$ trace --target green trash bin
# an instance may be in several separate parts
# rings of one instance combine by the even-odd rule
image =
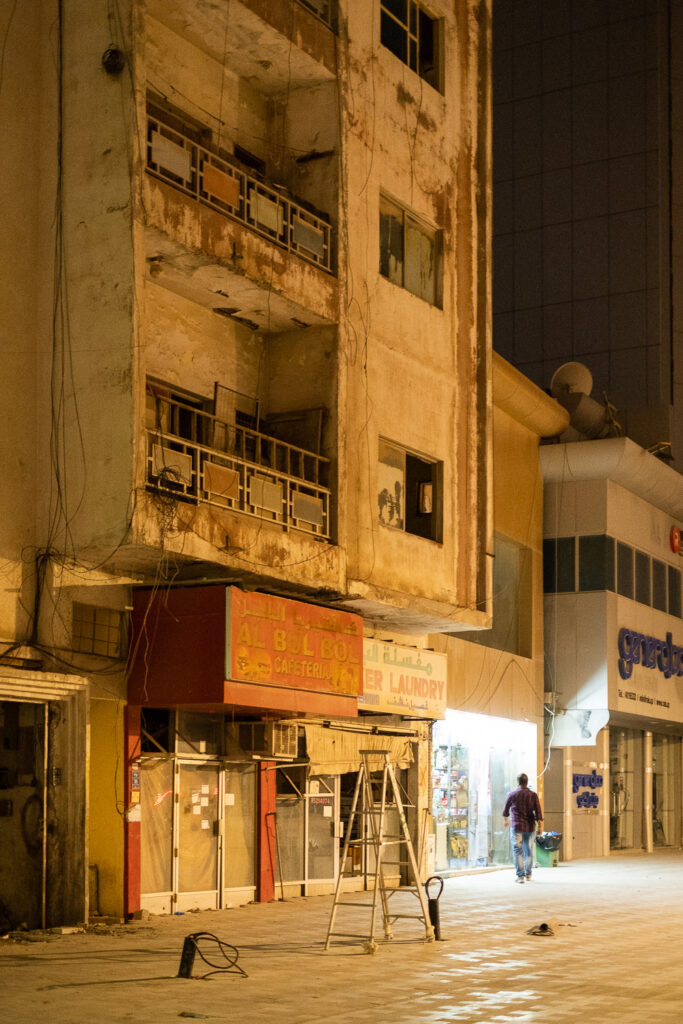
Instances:
[[[562,839],[562,834],[554,832],[542,832],[536,836],[536,861],[538,866],[558,867],[559,863],[559,849]]]

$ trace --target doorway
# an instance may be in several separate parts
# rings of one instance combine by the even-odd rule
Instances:
[[[306,766],[281,766],[276,769],[276,850],[275,891],[276,897],[325,894],[333,891],[338,871],[339,851],[339,777],[328,775],[309,775]]]

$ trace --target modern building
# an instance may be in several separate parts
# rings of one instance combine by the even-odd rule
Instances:
[[[0,392],[9,415],[3,435],[0,601],[3,811],[12,837],[0,869],[0,896],[10,920],[57,924],[105,914],[270,898],[276,882],[307,892],[335,876],[339,810],[358,747],[325,744],[331,722],[396,739],[396,758],[412,789],[415,842],[428,833],[429,773],[419,768],[428,728],[410,705],[361,704],[364,657],[389,663],[380,644],[401,642],[405,669],[439,630],[487,628],[491,621],[492,539],[490,291],[490,4],[475,1],[235,0],[219,5],[196,0],[50,0],[13,8],[2,16],[1,113],[8,130],[2,211],[2,332],[7,348]]]
[[[644,448],[670,452],[679,471],[683,465],[683,353],[678,295],[681,287],[681,119],[683,52],[682,8],[678,0],[497,0],[493,7],[494,179],[494,347],[542,388],[548,388],[555,370],[565,361],[578,360],[590,368],[594,382],[593,398],[603,405],[606,399],[619,409],[616,417],[627,435]]]
[[[545,633],[547,674],[548,742],[552,750],[545,788],[548,825],[563,833],[562,858],[605,856],[613,851],[681,845],[683,808],[681,777],[683,750],[683,706],[680,693],[683,639],[680,532],[683,521],[683,491],[680,474],[626,438],[544,446],[540,454],[545,482],[544,547]]]
[[[540,440],[562,434],[569,422],[568,413],[495,352],[493,360],[493,400],[494,556],[492,629],[430,638],[436,648],[448,657],[448,700],[444,720],[435,722],[433,730],[433,809],[435,833],[435,869],[441,873],[513,863],[510,838],[501,816],[507,793],[515,787],[517,776],[524,771],[544,799],[545,770],[550,753],[544,735],[543,565],[543,483]]]

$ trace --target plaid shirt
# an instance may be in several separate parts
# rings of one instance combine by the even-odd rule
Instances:
[[[542,821],[542,812],[539,799],[536,793],[527,787],[520,786],[515,790],[510,792],[506,800],[503,814],[504,818],[511,817],[511,826],[514,832],[531,832],[535,830],[536,823]]]

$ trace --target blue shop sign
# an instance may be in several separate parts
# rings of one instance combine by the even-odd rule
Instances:
[[[622,627],[618,637],[618,646],[620,657],[618,663],[619,672],[622,679],[627,680],[631,677],[634,665],[639,664],[648,669],[659,669],[667,679],[673,676],[683,676],[683,649],[673,643],[672,634],[668,631],[665,641]]]
[[[573,793],[577,795],[576,802],[578,808],[597,808],[599,805],[599,794],[595,792],[579,792],[580,788],[585,787],[591,790],[602,788],[603,784],[603,776],[596,773],[594,768],[590,774],[573,773],[572,782]]]

